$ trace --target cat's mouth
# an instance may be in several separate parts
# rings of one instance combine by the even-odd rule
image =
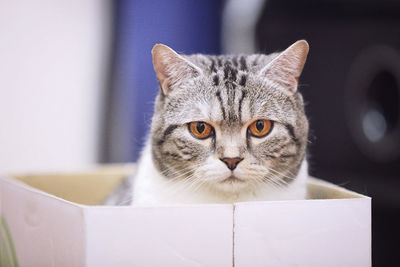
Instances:
[[[221,181],[221,183],[242,183],[246,182],[242,179],[238,178],[235,176],[232,175],[227,178]]]

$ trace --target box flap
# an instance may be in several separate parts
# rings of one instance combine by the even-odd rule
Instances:
[[[79,206],[69,203],[65,201],[31,188],[15,180],[2,177],[0,177],[1,191],[2,215],[6,222],[9,228],[10,234],[13,239],[17,258],[20,266],[84,266],[85,252],[84,241],[85,237],[84,230],[83,214]]]
[[[346,189],[342,187],[333,184],[313,177],[309,177],[307,181],[308,199],[334,199],[357,198],[370,198],[363,195]]]
[[[235,267],[256,266],[348,266],[371,266],[371,207],[369,198],[331,199],[289,201],[249,202],[235,204],[234,221],[234,245]]]
[[[233,242],[233,205],[213,205],[184,205],[149,207],[90,207],[86,209],[87,249],[87,267],[130,266],[170,266],[179,267],[200,266],[231,267],[233,258],[232,254]]]

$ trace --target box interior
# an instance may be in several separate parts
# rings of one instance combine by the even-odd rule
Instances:
[[[135,164],[126,164],[124,165],[104,165],[90,170],[74,173],[52,173],[16,175],[11,176],[32,187],[66,200],[80,204],[89,205],[98,205],[102,203],[110,193],[114,191],[120,182],[125,178],[135,173]]]
[[[97,167],[95,169],[77,173],[37,174],[32,175],[28,174],[24,175],[13,175],[13,177],[32,187],[66,200],[80,204],[89,205],[100,205],[106,198],[118,185],[123,179],[134,174],[136,169],[134,164],[126,164],[124,165],[108,165]],[[307,184],[308,192],[308,199],[332,199],[361,198],[364,196],[324,181],[310,177]]]

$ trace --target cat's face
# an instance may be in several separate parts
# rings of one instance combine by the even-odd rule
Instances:
[[[156,45],[153,51],[154,64],[161,89],[156,101],[155,112],[152,124],[152,154],[155,165],[166,178],[177,182],[184,181],[195,187],[205,186],[214,190],[234,193],[243,190],[255,190],[261,186],[280,187],[290,184],[297,174],[305,155],[308,131],[308,123],[305,116],[302,97],[297,91],[297,82],[302,70],[309,47],[305,41],[299,41],[281,54],[240,56],[217,56],[193,55],[189,56],[179,55],[166,46]]]

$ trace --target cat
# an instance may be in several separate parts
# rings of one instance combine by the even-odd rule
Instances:
[[[298,81],[304,66],[309,49],[308,43],[304,40],[299,40],[281,53],[244,55],[213,56],[200,54],[188,55],[179,54],[164,44],[157,44],[152,48],[153,63],[160,89],[156,100],[150,135],[140,158],[136,175],[130,182],[129,192],[112,197],[108,203],[161,204],[229,203],[247,201],[306,199],[306,180],[308,176],[306,153],[309,125],[305,113],[302,95],[298,91]]]

